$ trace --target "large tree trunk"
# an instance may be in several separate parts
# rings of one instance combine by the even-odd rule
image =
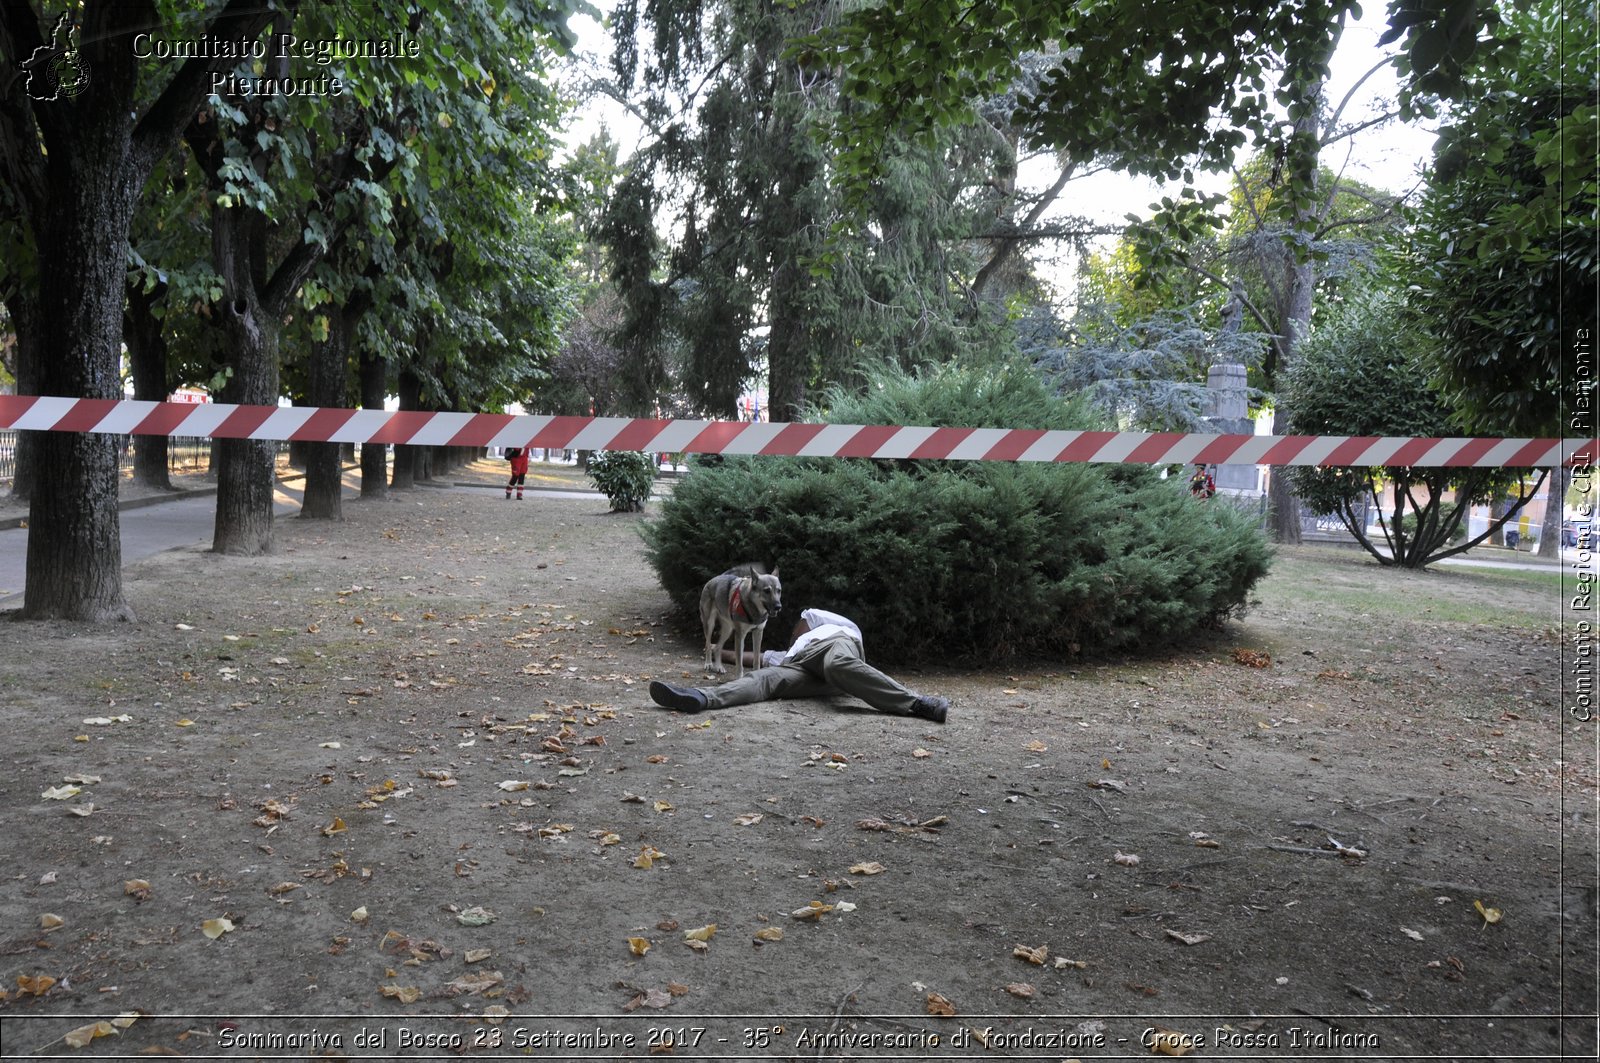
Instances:
[[[49,161],[51,186],[41,225],[37,225],[41,324],[37,381],[40,395],[116,399],[123,397],[119,369],[127,236],[135,197],[142,180],[128,161],[131,122],[124,108],[111,115],[92,115],[92,91],[75,103],[72,119],[78,125],[65,150],[53,149]],[[122,590],[118,487],[120,438],[112,435],[50,431],[36,434],[36,461],[48,474],[38,478],[31,499],[23,614],[25,618],[97,621],[134,618]]]
[[[363,351],[359,371],[362,408],[372,410],[383,410],[386,398],[386,360],[374,351]],[[363,444],[361,448],[361,498],[385,497],[388,491],[387,466],[387,447],[382,444]]]
[[[155,306],[165,297],[166,285],[161,283],[147,293],[136,279],[128,284],[124,321],[124,341],[127,345],[135,399],[160,402],[168,399],[167,348],[161,320],[154,315]],[[137,437],[134,443],[134,481],[151,487],[172,491],[168,458],[168,437],[164,435],[146,435]]]
[[[272,440],[224,439],[218,441],[218,487],[213,549],[217,553],[251,556],[267,553],[272,549],[277,442]],[[276,406],[279,396],[278,321],[264,313],[248,284],[221,311],[232,374],[222,392],[223,402]]]

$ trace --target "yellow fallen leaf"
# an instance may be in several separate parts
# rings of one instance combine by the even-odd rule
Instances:
[[[102,1020],[75,1029],[70,1031],[63,1036],[63,1040],[70,1048],[83,1048],[96,1038],[104,1036],[116,1035],[119,1031],[106,1021]]]
[[[925,759],[932,756],[931,752],[923,748],[918,748],[913,750],[911,755],[917,759]]]
[[[329,826],[322,829],[321,833],[325,836],[329,836],[346,831],[346,826],[341,817],[336,817]]]
[[[111,1020],[112,1025],[120,1029],[126,1029],[135,1023],[142,1016],[137,1012],[123,1012],[117,1017]]]
[[[72,806],[68,806],[67,811],[74,816],[85,817],[92,815],[96,807],[92,802],[80,805]]]
[[[783,940],[784,933],[782,929],[777,927],[766,927],[755,932],[754,936],[755,940],[765,942],[774,942]]]
[[[810,901],[807,907],[795,910],[790,913],[791,917],[798,920],[818,920],[824,915],[834,910],[834,905],[825,904],[819,901]]]
[[[202,932],[208,938],[214,940],[235,929],[234,924],[228,919],[224,917],[205,920],[201,926]]]
[[[1042,945],[1036,948],[1032,948],[1019,944],[1014,947],[1013,956],[1036,965],[1043,965],[1048,957],[1048,951],[1047,946]]]
[[[54,977],[46,975],[33,976],[19,975],[16,979],[16,983],[21,991],[36,996],[44,995],[57,981]]]
[[[1034,739],[1025,744],[1024,748],[1031,752],[1040,753],[1048,751],[1048,747],[1044,742]]]
[[[764,815],[759,813],[746,813],[735,818],[735,824],[742,826],[750,826],[758,824],[764,819]]]
[[[629,937],[627,940],[630,951],[635,956],[643,956],[651,949],[651,942],[647,939],[640,937]]]
[[[185,717],[176,722],[175,726],[184,728],[194,726],[194,721]]]
[[[856,864],[850,867],[849,872],[854,874],[870,876],[880,874],[887,870],[881,863],[874,861],[869,861]]]
[[[705,942],[710,940],[715,934],[717,930],[717,924],[714,923],[684,932],[685,941],[698,941]]]
[[[1197,1045],[1196,1036],[1158,1027],[1155,1027],[1149,1036],[1149,1047],[1153,1053],[1174,1056],[1188,1055]]]
[[[133,879],[124,881],[124,893],[140,901],[146,900],[151,896],[152,886],[147,880]]]
[[[338,750],[342,749],[341,743],[334,741],[319,743],[319,748],[334,750]]]
[[[1484,920],[1483,928],[1501,921],[1503,914],[1502,910],[1492,907],[1486,907],[1481,900],[1474,900],[1474,907]]]
[[[267,889],[270,895],[282,895],[294,891],[303,887],[300,883],[289,881],[283,881]]]
[[[369,914],[368,910],[365,906],[361,906],[351,912],[350,917],[351,921],[359,924],[364,923],[369,919]]]
[[[957,1013],[955,1007],[949,999],[936,992],[929,992],[926,998],[926,1010],[931,1015],[946,1017],[953,1016]]]
[[[510,792],[524,791],[528,789],[530,785],[528,781],[520,780],[506,780],[497,784],[497,788],[503,791]]]
[[[420,999],[421,991],[417,987],[390,985],[383,985],[379,987],[381,995],[398,1000],[403,1004],[411,1004]]]
[[[58,928],[64,925],[64,919],[58,915],[53,913],[43,913],[39,918],[39,925],[41,929],[49,930]]]
[[[665,854],[653,846],[646,845],[640,852],[634,861],[633,866],[640,869],[651,869],[655,860],[664,858]]]
[[[492,954],[492,950],[487,948],[467,949],[463,955],[464,962],[470,964],[480,962],[489,958]]]
[[[619,834],[613,833],[606,833],[598,839],[602,846],[609,846],[619,844],[622,840]]]
[[[82,792],[80,787],[72,785],[48,788],[41,793],[41,798],[48,800],[64,800],[75,796]]]
[[[653,806],[654,811],[660,813],[674,811],[674,807],[670,802],[663,800],[657,800]]]

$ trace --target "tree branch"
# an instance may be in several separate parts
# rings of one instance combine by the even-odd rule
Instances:
[[[230,66],[236,61],[224,58],[191,58],[185,62],[136,125],[132,135],[132,152],[138,180],[142,181],[157,160],[168,151],[183,132],[210,91],[211,75]],[[255,39],[277,14],[272,5],[256,0],[231,0],[201,32],[206,37],[237,39]],[[298,0],[283,0],[292,20]]]

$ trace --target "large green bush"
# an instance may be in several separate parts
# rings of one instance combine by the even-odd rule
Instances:
[[[704,580],[738,562],[759,561],[780,566],[786,613],[773,625],[783,633],[801,608],[815,605],[850,615],[864,628],[869,658],[888,662],[997,658],[1015,655],[1067,656],[1082,652],[1165,644],[1238,610],[1268,566],[1268,548],[1252,523],[1229,507],[1200,502],[1152,468],[1074,464],[769,458],[731,458],[695,464],[644,530],[650,560],[675,603],[692,612]],[[1081,408],[1061,403],[1026,368],[879,376],[864,398],[831,395],[828,420],[835,423],[1066,428],[1087,426]]]

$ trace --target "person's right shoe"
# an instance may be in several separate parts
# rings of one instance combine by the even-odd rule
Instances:
[[[651,681],[648,692],[656,704],[679,712],[696,713],[703,711],[708,707],[708,699],[702,691],[691,687],[680,687],[661,681]]]
[[[913,716],[941,724],[945,723],[949,706],[948,699],[931,695],[920,695],[910,711]]]

